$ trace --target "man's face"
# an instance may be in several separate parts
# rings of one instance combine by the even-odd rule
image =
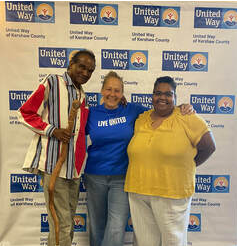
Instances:
[[[68,73],[73,82],[77,88],[80,88],[80,85],[85,84],[90,78],[95,68],[95,63],[91,56],[90,56],[87,54],[82,54],[77,58],[77,62],[70,62],[69,66]]]

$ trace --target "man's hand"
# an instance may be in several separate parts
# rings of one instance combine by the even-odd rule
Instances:
[[[64,143],[69,143],[71,136],[73,136],[73,134],[70,134],[69,130],[61,128],[62,129],[54,129],[53,134],[52,132],[52,136],[53,136],[59,140],[60,141]]]
[[[188,104],[181,104],[179,107],[182,115],[186,115],[186,114],[190,115],[194,113],[196,113],[196,111],[194,110],[192,105]]]

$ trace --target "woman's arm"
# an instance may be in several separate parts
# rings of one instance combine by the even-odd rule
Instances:
[[[198,166],[205,162],[212,154],[216,149],[216,146],[214,138],[212,132],[208,131],[203,135],[201,139],[197,145],[197,154],[194,159],[196,163],[196,166]]]

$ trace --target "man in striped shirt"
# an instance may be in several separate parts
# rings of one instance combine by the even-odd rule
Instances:
[[[85,130],[88,114],[88,108],[85,102],[85,94],[81,85],[86,83],[90,78],[95,68],[95,56],[91,51],[83,50],[78,52],[72,57],[67,70],[62,76],[58,75],[48,75],[41,83],[19,110],[19,120],[26,126],[36,133],[31,143],[24,162],[23,169],[32,173],[38,173],[42,175],[44,192],[48,214],[49,227],[48,246],[54,246],[55,242],[54,223],[48,205],[48,188],[50,176],[59,158],[62,142],[68,143],[68,152],[66,160],[63,165],[58,178],[56,179],[54,200],[55,206],[59,220],[60,229],[59,240],[60,245],[67,246],[71,246],[73,235],[74,217],[78,201],[79,189],[79,181],[86,152],[85,139]],[[73,134],[70,134],[67,129],[69,113],[72,105],[72,101],[79,98],[81,103],[74,126]]]

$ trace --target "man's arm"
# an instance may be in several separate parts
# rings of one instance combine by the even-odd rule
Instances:
[[[198,166],[205,162],[212,154],[216,149],[216,146],[215,141],[213,135],[210,131],[209,131],[204,134],[199,142],[196,147],[197,147],[197,154],[194,159],[196,163],[196,166]]]
[[[55,127],[50,125],[42,119],[42,115],[45,108],[45,94],[47,90],[47,89],[44,84],[40,84],[38,88],[32,94],[28,100],[20,107],[18,111],[19,119],[20,122],[33,131],[41,135],[45,135],[49,136],[53,133],[52,132]]]
[[[43,113],[46,109],[48,102],[47,103],[49,92],[49,86],[48,79],[49,79],[51,75],[49,75],[44,78],[44,80],[38,87],[31,95],[28,99],[18,110],[19,121],[28,128],[33,131],[41,135],[52,136],[52,133],[55,128],[55,126],[51,125],[42,118]]]

